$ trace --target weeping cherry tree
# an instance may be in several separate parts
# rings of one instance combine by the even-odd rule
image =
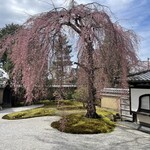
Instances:
[[[13,83],[16,90],[19,84],[23,85],[26,91],[26,97],[28,102],[32,101],[33,97],[37,97],[43,91],[45,80],[47,77],[47,71],[48,57],[53,56],[55,42],[57,38],[60,33],[70,33],[68,39],[74,40],[78,54],[78,62],[74,63],[84,70],[87,81],[88,96],[87,103],[87,110],[86,117],[93,118],[99,117],[96,112],[95,99],[96,90],[95,85],[95,78],[96,72],[99,73],[104,72],[103,70],[107,67],[108,59],[112,60],[112,64],[116,56],[115,54],[119,54],[119,59],[122,73],[121,78],[125,78],[126,74],[126,63],[130,61],[130,62],[134,62],[136,59],[135,51],[138,43],[136,35],[133,31],[126,30],[118,24],[113,22],[111,19],[111,13],[108,8],[100,4],[96,3],[82,4],[78,5],[73,1],[69,8],[64,8],[60,7],[52,9],[48,12],[39,14],[28,19],[16,33],[15,35],[6,37],[1,40],[0,47],[1,53],[10,47],[12,50],[11,59],[14,63],[13,78]],[[98,84],[104,83],[103,78],[98,80]]]

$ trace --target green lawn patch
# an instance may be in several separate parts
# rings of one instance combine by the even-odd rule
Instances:
[[[51,125],[54,128],[58,129],[60,131],[68,133],[79,134],[91,134],[104,133],[108,133],[113,131],[115,127],[115,123],[111,121],[110,120],[110,119],[106,117],[102,118],[95,119],[87,118],[83,115],[85,114],[79,113],[81,114],[71,114],[63,117],[58,121],[53,122]]]

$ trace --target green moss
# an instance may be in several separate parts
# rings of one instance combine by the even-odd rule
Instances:
[[[67,110],[78,110],[80,109],[82,104],[79,102],[67,100],[60,100],[59,102],[59,106],[57,106],[58,102],[56,101],[42,100],[44,101],[39,101],[35,103],[38,104],[44,104],[44,106],[39,108],[35,108],[30,110],[20,111],[21,112],[16,112],[9,114],[6,115],[1,118],[6,119],[12,120],[17,119],[21,119],[37,117],[46,116],[51,116],[57,114],[61,115],[62,111]],[[57,113],[56,112],[57,110]]]
[[[49,107],[56,107],[57,105],[57,109],[61,110],[65,110],[66,108],[66,110],[73,109],[83,109],[82,104],[83,103],[73,100],[64,100],[54,101],[46,100],[42,100],[34,103],[37,104],[44,104],[44,106]]]
[[[115,128],[115,124],[107,118],[105,117],[106,118],[93,119],[84,117],[84,114],[72,114],[65,116],[61,119],[58,121],[52,123],[51,125],[52,127],[64,132],[68,133],[79,134],[90,134],[103,133],[107,133],[111,132]]]
[[[42,108],[37,108],[29,110],[22,111],[18,112],[13,112],[15,113],[8,114],[2,117],[4,119],[14,120],[17,119],[23,119],[37,117],[46,116],[50,116],[55,115],[55,111],[56,110],[47,108],[43,107],[40,107]]]
[[[58,101],[59,105],[64,105],[71,106],[69,105],[78,106],[82,106],[82,103],[74,100],[60,100]]]
[[[56,106],[57,105],[56,101],[52,100],[41,100],[33,103],[36,104],[44,104],[44,106]]]
[[[113,116],[117,114],[118,112],[111,110],[106,109],[98,107],[97,106],[97,110],[96,108],[98,114],[104,117],[106,117],[112,120],[113,120]]]
[[[22,112],[17,112],[5,115],[4,117],[3,115],[3,119],[7,119],[11,120],[20,119],[31,118],[35,117],[48,116],[52,116],[57,115],[62,116],[62,119],[58,120],[60,121],[54,122],[52,123],[52,127],[56,128],[61,131],[68,132],[66,133],[83,134],[104,133],[112,132],[115,126],[114,122],[113,122],[109,119],[111,115],[116,113],[117,112],[108,111],[108,110],[97,107],[97,113],[104,117],[100,118],[102,119],[92,119],[84,117],[86,112],[86,110],[82,108],[82,103],[75,101],[67,100],[63,100],[59,101],[59,106],[58,104],[57,106],[58,102],[54,101],[44,100],[46,101],[41,101],[37,104],[44,104],[44,106],[39,108],[35,108],[30,110],[20,111]]]
[[[59,101],[59,106],[58,103],[55,101],[50,101],[46,100],[38,103],[40,104],[44,104],[44,106],[39,108],[35,108],[30,110],[20,111],[22,112],[16,112],[3,116],[3,119],[7,119],[11,120],[20,119],[31,118],[35,117],[48,116],[56,115],[63,116],[61,117],[63,118],[58,121],[52,123],[51,126],[59,130],[67,133],[82,134],[88,134],[103,133],[107,133],[111,132],[115,128],[115,124],[109,119],[111,118],[110,116],[114,114],[116,114],[116,112],[106,110],[98,107],[97,109],[97,113],[102,116],[102,118],[96,119],[94,119],[86,118],[85,115],[86,110],[82,108],[82,103],[74,101],[67,100],[63,100]]]
[[[70,105],[72,106],[60,106],[56,108],[59,110],[76,110],[85,109],[81,106],[74,106]]]
[[[84,109],[81,102],[80,102],[73,100],[59,100],[58,103],[57,109],[60,110],[77,110]]]

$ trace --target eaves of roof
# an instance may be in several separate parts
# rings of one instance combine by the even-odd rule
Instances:
[[[129,82],[136,83],[134,82],[139,83],[150,83],[150,70],[146,70],[148,71],[139,72],[134,74],[128,75],[128,82],[131,83]]]

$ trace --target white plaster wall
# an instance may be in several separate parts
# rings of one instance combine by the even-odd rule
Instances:
[[[131,111],[135,111],[135,113],[138,109],[139,105],[139,97],[142,95],[146,94],[150,94],[150,89],[141,89],[137,88],[139,89],[135,88],[131,88]]]
[[[141,114],[137,114],[137,120],[138,124],[141,122],[145,123],[150,124],[150,116],[145,116]]]

